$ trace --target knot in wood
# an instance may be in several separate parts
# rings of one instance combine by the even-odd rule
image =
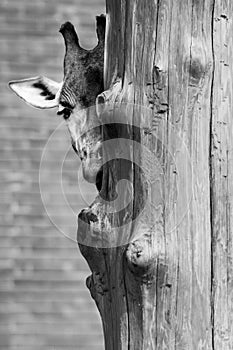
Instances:
[[[126,251],[126,260],[130,271],[137,276],[142,276],[143,278],[146,274],[148,276],[152,274],[156,257],[152,253],[151,247],[148,241],[144,239],[142,240],[138,240],[134,242],[130,243]]]
[[[212,58],[207,50],[205,41],[201,41],[199,37],[192,37],[191,39],[190,37],[191,43],[191,45],[189,49],[189,52],[187,52],[187,56],[185,62],[185,70],[189,75],[189,84],[195,86],[200,85],[200,82],[204,80],[203,79],[210,65],[210,62],[212,62]]]
[[[189,70],[190,84],[193,85],[198,85],[202,78],[205,72],[205,68],[199,59],[200,58],[192,58],[189,65]]]

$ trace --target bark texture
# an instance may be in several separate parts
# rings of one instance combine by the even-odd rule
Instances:
[[[193,1],[189,0],[167,1],[107,0],[107,25],[105,53],[105,90],[97,99],[97,112],[103,125],[103,150],[106,163],[101,174],[102,182],[100,193],[91,207],[83,211],[79,216],[78,240],[82,242],[80,248],[90,267],[92,274],[86,281],[101,314],[107,350],[134,349],[205,350],[232,349],[232,296],[232,194],[233,190],[231,178],[233,170],[232,157],[232,2],[219,0]],[[116,187],[121,179],[127,180],[125,186]],[[119,209],[117,199],[126,205]]]

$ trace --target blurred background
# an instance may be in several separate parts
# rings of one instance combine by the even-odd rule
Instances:
[[[61,24],[68,20],[74,24],[78,32],[81,44],[87,49],[96,46],[95,16],[105,12],[104,0],[0,0],[0,101],[1,107],[0,146],[0,314],[0,349],[9,350],[21,349],[40,350],[56,349],[61,350],[98,350],[103,349],[103,339],[101,321],[95,305],[85,285],[86,277],[90,274],[87,264],[80,254],[75,241],[77,226],[77,214],[92,201],[95,195],[95,188],[85,184],[80,177],[79,164],[77,157],[70,147],[69,135],[60,116],[56,116],[56,110],[40,111],[31,108],[13,94],[8,88],[7,81],[40,75],[44,75],[59,82],[63,77],[64,42],[58,31]]]

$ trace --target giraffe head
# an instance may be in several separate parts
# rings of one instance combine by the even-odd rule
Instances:
[[[62,82],[58,83],[43,76],[9,82],[9,86],[14,92],[27,103],[32,106],[40,109],[57,108],[57,114],[62,115],[65,120],[71,136],[72,145],[75,151],[80,157],[82,164],[84,178],[90,182],[96,182],[96,176],[102,165],[102,155],[101,144],[102,142],[101,129],[96,113],[95,108],[89,108],[95,105],[96,98],[103,90],[104,41],[105,35],[105,16],[102,15],[97,17],[97,30],[98,44],[93,50],[84,50],[79,44],[79,40],[73,25],[69,21],[62,25],[60,31],[63,36],[65,42],[66,50],[64,61],[64,77]]]

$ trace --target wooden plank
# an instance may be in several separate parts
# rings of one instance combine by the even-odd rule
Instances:
[[[233,104],[232,100],[233,94],[233,68],[232,64],[233,56],[233,41],[232,37],[233,29],[233,5],[231,0],[226,1],[216,0],[215,5],[213,25],[213,37],[215,66],[214,75],[212,101],[212,121],[211,125],[212,129],[211,148],[211,183],[212,227],[213,235],[212,240],[213,268],[213,314],[214,336],[214,349],[232,350],[233,346],[233,234],[233,184],[232,180],[233,176]]]

